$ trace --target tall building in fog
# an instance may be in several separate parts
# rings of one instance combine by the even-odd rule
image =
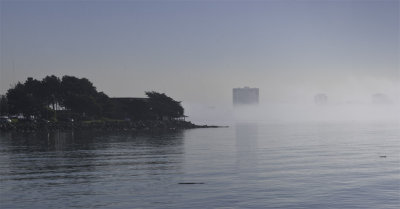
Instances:
[[[371,98],[373,104],[390,104],[391,102],[391,101],[387,95],[382,93],[375,93],[377,94],[373,94]]]
[[[259,102],[259,89],[257,88],[253,88],[245,87],[243,88],[234,88],[233,91],[233,104],[236,105],[241,105],[258,104]]]
[[[326,94],[320,93],[314,96],[314,100],[315,104],[320,105],[326,105],[328,102],[328,98]]]

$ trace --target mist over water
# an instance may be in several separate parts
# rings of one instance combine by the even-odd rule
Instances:
[[[0,209],[27,208],[169,208],[272,208],[292,209],[312,208],[341,209],[345,208],[374,209],[379,208],[396,209],[400,207],[399,190],[400,131],[398,124],[384,123],[356,123],[350,122],[328,123],[294,123],[264,124],[247,121],[238,114],[228,114],[235,124],[228,128],[209,128],[145,133],[123,132],[84,132],[58,131],[47,133],[0,133]],[[240,110],[253,121],[257,118],[270,117],[273,113],[257,116],[257,108]],[[214,115],[214,121],[226,119],[221,115]],[[282,119],[284,110],[276,114]],[[293,108],[294,113],[301,110]]]
[[[313,72],[304,72],[304,74],[297,76],[281,75],[261,76],[252,82],[244,77],[242,83],[247,82],[253,85],[233,85],[231,89],[225,87],[226,83],[221,83],[226,92],[217,91],[220,95],[213,100],[190,100],[183,103],[188,120],[201,124],[210,124],[231,125],[242,121],[275,123],[288,122],[331,122],[349,121],[366,122],[382,121],[393,122],[400,122],[400,70],[398,73],[393,75],[390,79],[382,78],[378,76],[349,76],[343,72],[337,72],[336,77],[329,74],[323,75]],[[248,86],[254,88],[259,88],[259,104],[255,105],[232,105],[232,88]],[[320,102],[316,101],[317,95],[322,95],[326,97],[324,101]]]
[[[328,104],[324,105],[292,103],[271,103],[246,106],[217,106],[187,105],[187,114],[192,122],[204,124],[232,125],[236,123],[247,122],[270,123],[305,122],[400,122],[400,107],[397,103],[385,104]]]

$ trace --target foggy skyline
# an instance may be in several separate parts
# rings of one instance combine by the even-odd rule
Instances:
[[[260,102],[311,100],[316,93],[326,93],[332,101],[346,101],[351,100],[370,101],[372,94],[383,93],[394,99],[399,98],[400,81],[399,62],[400,52],[399,11],[400,1],[209,1],[146,1],[7,1],[1,0],[0,49],[1,53],[0,94],[4,94],[9,87],[19,81],[24,82],[28,76],[41,79],[47,75],[87,77],[101,91],[112,97],[122,96],[135,97],[144,96],[144,91],[155,90],[189,103],[231,103],[231,89],[237,87],[250,86],[260,88]]]

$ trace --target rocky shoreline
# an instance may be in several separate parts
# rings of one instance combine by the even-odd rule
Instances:
[[[30,132],[44,131],[63,130],[88,130],[111,131],[140,131],[173,130],[185,129],[202,128],[218,128],[222,126],[197,125],[187,121],[177,121],[179,120],[169,121],[150,120],[146,121],[94,121],[86,122],[88,121],[78,122],[33,122],[29,121],[14,123],[0,123],[0,131]]]

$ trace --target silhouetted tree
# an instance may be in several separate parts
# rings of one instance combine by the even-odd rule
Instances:
[[[72,111],[72,112],[77,113],[84,114],[88,116],[99,116],[100,111],[100,107],[96,102],[96,101],[93,96],[77,94],[68,94],[64,99],[64,105]]]
[[[73,115],[80,117],[84,115],[96,118],[104,117],[104,116],[121,118],[122,117],[128,117],[132,119],[143,120],[147,120],[157,118],[161,119],[164,117],[172,118],[183,117],[184,110],[180,102],[174,100],[163,93],[153,92],[145,92],[149,99],[143,98],[138,98],[111,100],[107,95],[102,92],[98,92],[91,82],[85,78],[77,78],[73,76],[63,76],[61,80],[57,77],[53,75],[44,78],[40,81],[29,77],[24,83],[18,83],[7,91],[6,97],[1,100],[0,107],[1,113],[8,112],[12,114],[19,114],[21,113],[25,116],[35,116],[48,119],[52,118],[56,119],[57,106],[61,105],[67,110],[67,114]],[[61,117],[65,117],[65,111]]]
[[[80,79],[72,76],[63,76],[61,83],[62,105],[69,109],[73,112],[78,113],[85,114],[93,116],[97,115],[101,112],[101,108],[99,104],[97,104],[96,98],[100,97],[104,99],[104,95],[99,96],[99,94],[96,89],[93,85],[88,79],[84,78]]]
[[[42,111],[44,107],[44,103],[43,98],[41,82],[37,80],[32,78],[28,78],[24,84],[18,83],[15,87],[8,90],[7,95],[7,99],[9,107],[9,112],[13,114],[17,114],[21,113],[26,116],[39,116]]]
[[[28,89],[25,85],[26,84],[17,83],[14,88],[9,89],[7,92],[7,99],[9,108],[9,112],[12,114],[18,114],[22,113],[25,116],[35,115],[39,113],[40,111],[40,106],[38,101],[33,94],[31,90]],[[35,86],[30,84],[29,84],[29,86]]]
[[[96,89],[93,85],[88,79],[84,78],[80,78],[80,79],[73,76],[63,76],[62,78],[61,85],[61,89],[63,94],[68,94],[85,95],[89,95],[94,96],[98,93]]]
[[[0,98],[0,115],[8,115],[9,113],[8,102],[6,96],[3,96],[3,94]]]
[[[171,118],[182,117],[184,114],[184,110],[179,101],[176,101],[163,93],[160,93],[152,91],[150,92],[146,92],[146,94],[149,98],[149,104],[151,111],[157,115],[161,120],[163,116],[165,116]]]
[[[88,79],[84,78],[80,79],[72,76],[64,76],[61,81],[57,76],[52,75],[46,77],[41,81],[29,77],[24,83],[18,83],[15,87],[8,90],[7,95],[7,100],[9,112],[13,114],[17,114],[21,113],[25,116],[51,117],[57,106],[61,105],[75,113],[94,115],[100,116],[102,111],[102,105],[106,106],[108,97],[103,93],[98,93],[92,83]],[[97,99],[102,102],[99,104],[97,103]],[[52,106],[52,110],[48,107]]]
[[[51,105],[52,109],[56,111],[57,106],[61,103],[62,99],[61,90],[61,82],[59,78],[53,75],[51,76],[47,76],[41,81],[42,85],[42,92],[45,103],[49,106]]]

